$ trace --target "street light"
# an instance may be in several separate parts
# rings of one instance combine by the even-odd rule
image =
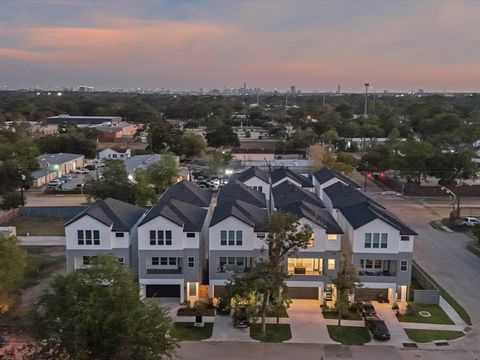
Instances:
[[[368,101],[368,91],[369,83],[366,83],[364,84],[365,88],[365,101],[364,114],[365,118],[367,117]]]
[[[451,190],[446,187],[443,187],[442,185],[441,190],[445,191],[450,194],[453,198],[454,209],[455,211],[455,201],[456,203],[456,218],[459,218],[460,216],[460,197]]]

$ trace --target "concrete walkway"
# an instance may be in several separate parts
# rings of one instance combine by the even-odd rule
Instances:
[[[465,326],[460,325],[440,324],[420,323],[404,322],[400,322],[400,323],[404,329],[410,329],[431,330],[443,330],[460,331],[464,331],[465,327]]]
[[[327,324],[322,314],[318,301],[312,300],[300,300],[294,299],[288,311],[292,335],[292,338],[285,343],[299,343],[322,344],[337,344],[336,342],[330,339],[327,328]]]
[[[208,339],[202,341],[211,341],[248,342],[257,342],[257,340],[252,339],[250,336],[250,328],[235,328],[233,325],[233,319],[229,316],[215,316],[212,336]]]
[[[467,326],[467,325],[454,309],[444,298],[440,296],[440,300],[439,304],[440,306],[454,323],[456,325],[458,325]]]

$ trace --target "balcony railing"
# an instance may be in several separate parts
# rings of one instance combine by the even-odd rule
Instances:
[[[359,271],[359,276],[387,276],[392,277],[396,276],[396,274],[395,272],[383,271],[374,271],[363,270]]]
[[[245,267],[244,265],[224,264],[222,265],[217,267],[217,273],[244,273],[252,271],[250,267]]]
[[[304,267],[297,267],[293,268],[289,268],[288,270],[288,274],[289,276],[296,275],[305,275],[309,276],[322,275],[322,272],[319,270],[311,270],[307,269]]]
[[[147,270],[147,274],[180,274],[182,273],[182,269],[181,268],[171,269],[152,268],[150,268],[148,269]]]

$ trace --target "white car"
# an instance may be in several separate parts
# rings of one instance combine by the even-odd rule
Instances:
[[[77,174],[85,174],[89,173],[89,170],[84,168],[78,168],[76,171]]]
[[[476,225],[476,224],[480,224],[480,220],[476,218],[472,217],[465,217],[456,220],[456,225],[463,226],[467,226],[472,227]]]

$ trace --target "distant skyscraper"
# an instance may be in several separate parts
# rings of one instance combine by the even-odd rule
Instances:
[[[341,85],[339,84],[337,88],[337,93],[341,93]]]
[[[291,85],[290,93],[292,94],[296,94],[296,86],[295,85]]]
[[[246,82],[244,82],[243,85],[243,89],[246,90]]]

